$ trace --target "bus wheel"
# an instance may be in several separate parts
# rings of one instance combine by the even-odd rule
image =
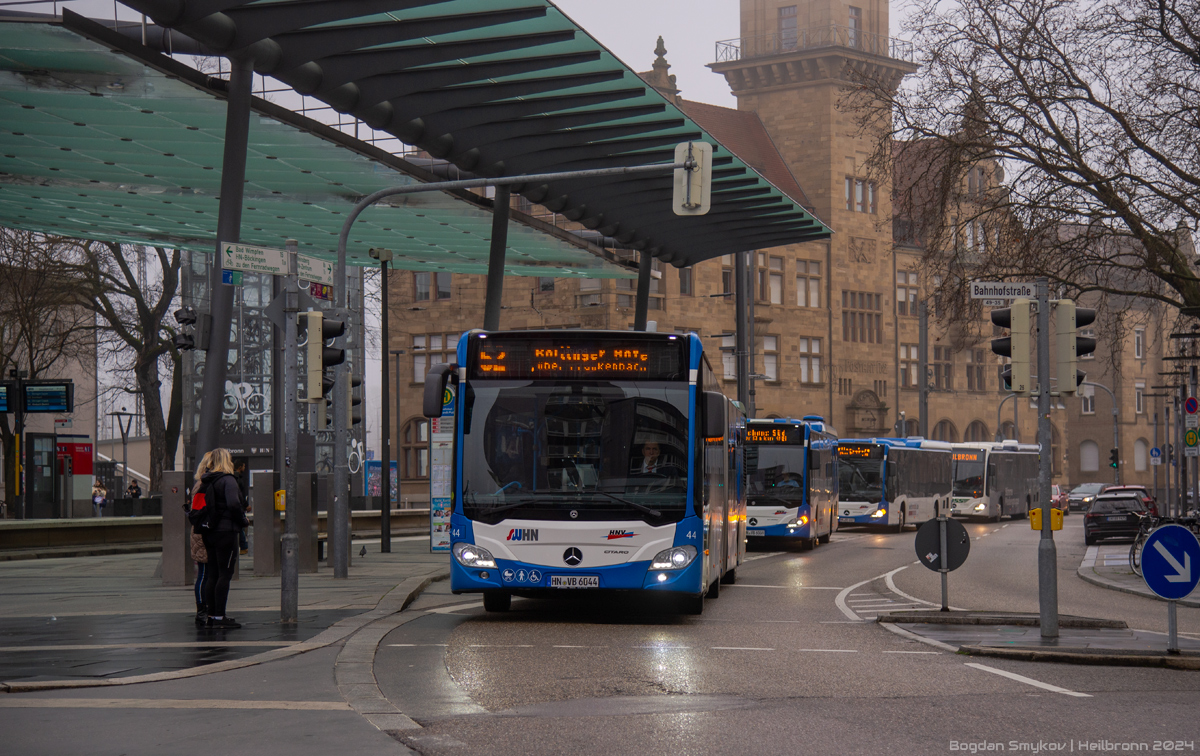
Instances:
[[[720,586],[723,578],[718,578],[711,583],[705,595],[707,598],[714,599],[719,598],[720,592]]]
[[[906,525],[906,512],[903,506],[900,510],[898,523],[896,532],[901,534],[904,530]]]
[[[484,607],[487,612],[505,612],[509,610],[511,605],[511,594],[503,591],[484,591]]]
[[[720,581],[721,582],[727,585],[735,584],[737,579],[736,568],[734,568],[727,571]]]
[[[681,599],[681,609],[684,614],[694,615],[698,615],[702,614],[704,607],[704,595],[698,596],[686,596]]]

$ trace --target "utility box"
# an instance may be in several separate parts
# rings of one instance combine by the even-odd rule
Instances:
[[[191,527],[187,519],[185,507],[190,505],[189,489],[187,483],[191,476],[187,472],[175,471],[164,471],[162,475],[162,564],[161,577],[163,586],[189,586],[194,583],[195,565],[191,558],[190,547]]]
[[[289,518],[294,511],[296,518],[296,530],[298,537],[298,573],[316,573],[318,569],[318,477],[316,473],[298,473],[296,477],[297,500],[295,508],[289,507]]]
[[[1039,531],[1042,529],[1042,510],[1038,508],[1029,511],[1029,518],[1032,530]],[[1063,526],[1063,513],[1061,509],[1051,508],[1051,530],[1056,531],[1061,530]]]
[[[254,471],[254,483],[252,487],[253,530],[254,550],[253,563],[255,576],[277,576],[281,574],[281,521],[280,514],[275,507],[275,493],[280,487],[280,476],[275,471]]]

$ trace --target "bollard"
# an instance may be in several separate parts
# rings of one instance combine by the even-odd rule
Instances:
[[[300,573],[314,573],[318,571],[318,496],[317,475],[313,473],[298,473],[296,486],[297,490],[297,505],[295,509],[297,520],[298,551],[299,557],[298,568]]]
[[[295,624],[298,619],[298,582],[297,573],[298,545],[299,537],[295,534],[284,534],[281,539],[282,572],[281,593],[281,622],[285,624]]]
[[[255,576],[276,576],[281,574],[280,513],[274,509],[274,492],[279,489],[280,476],[272,471],[256,471],[254,475],[253,498],[253,526],[254,552],[253,563]]]
[[[191,476],[183,471],[163,471],[162,532],[162,586],[190,586],[194,583],[195,567],[190,554],[190,540],[191,528],[183,508],[189,499],[187,483]]]

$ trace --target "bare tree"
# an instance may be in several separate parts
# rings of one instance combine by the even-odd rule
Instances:
[[[1149,298],[1174,307],[1200,307],[1200,280],[1195,269],[1192,239],[1200,218],[1200,0],[959,0],[951,5],[937,0],[918,0],[907,25],[916,38],[921,69],[909,84],[894,91],[892,82],[862,77],[843,101],[857,112],[863,127],[883,135],[871,162],[873,172],[893,175],[896,234],[924,248],[930,267],[945,273],[940,293],[961,305],[961,288],[967,279],[1019,274],[1048,276],[1068,296],[1092,292]]]
[[[157,263],[153,273],[140,277],[136,265],[131,263],[129,249],[113,242],[83,242],[78,245],[71,267],[72,273],[81,283],[78,293],[78,303],[96,314],[106,335],[132,358],[132,364],[120,367],[133,377],[133,392],[140,396],[150,445],[149,491],[159,492],[163,469],[173,469],[182,416],[182,379],[179,353],[172,342],[176,331],[167,321],[167,314],[176,300],[179,288],[181,255],[179,251],[155,247],[151,256]],[[165,371],[169,371],[172,383],[169,405],[165,413],[162,398],[162,378]]]
[[[74,361],[87,368],[94,364],[94,319],[91,312],[75,305],[78,284],[61,265],[62,256],[71,245],[69,240],[0,227],[0,376],[7,378],[11,370],[26,371],[29,379],[56,377],[65,369],[67,362]],[[0,414],[0,440],[3,444],[5,464],[6,498],[10,511],[15,502],[18,462],[15,443],[17,430],[10,414]]]

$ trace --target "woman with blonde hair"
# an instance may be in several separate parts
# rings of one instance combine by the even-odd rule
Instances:
[[[208,616],[206,626],[215,629],[235,629],[241,626],[225,613],[230,583],[239,553],[238,537],[241,530],[249,524],[245,516],[246,503],[242,500],[230,453],[227,449],[219,448],[210,451],[210,468],[201,478],[202,485],[200,491],[204,492],[208,514],[201,529],[208,558],[203,594]]]
[[[196,625],[203,626],[207,623],[208,616],[203,594],[203,586],[207,572],[208,557],[202,535],[194,525],[190,538],[190,552],[196,566],[194,589],[197,610],[195,619]],[[206,504],[205,496],[200,491],[202,484],[202,477],[211,468],[211,451],[201,458],[194,475],[194,484],[190,492],[189,501],[184,506],[185,512],[203,510]]]

